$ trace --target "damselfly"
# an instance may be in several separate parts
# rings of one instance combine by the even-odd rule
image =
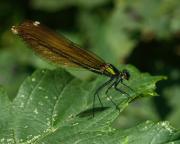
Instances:
[[[110,78],[109,80],[104,83],[98,88],[97,89],[94,95],[93,102],[93,116],[94,114],[95,100],[96,96],[97,96],[100,103],[103,108],[103,105],[99,96],[99,92],[105,87],[107,86],[105,93],[114,105],[118,108],[117,104],[113,101],[111,97],[108,96],[108,91],[112,88],[123,94],[129,95],[127,93],[119,88],[118,89],[118,84],[120,83],[125,86],[132,90],[130,87],[123,83],[123,80],[129,80],[130,76],[130,73],[125,69],[121,70],[121,71],[111,64],[107,63],[99,57],[93,53],[81,48],[76,44],[67,39],[62,36],[56,34],[52,31],[38,22],[39,21],[31,21],[27,20],[29,21],[25,21],[18,26],[13,26],[11,29],[14,34],[18,34],[27,44],[29,44],[34,51],[41,56],[55,63],[70,66],[80,67],[89,70],[98,74],[106,76]]]

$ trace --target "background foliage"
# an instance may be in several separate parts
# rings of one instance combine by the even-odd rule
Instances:
[[[98,0],[94,1],[80,0],[24,0],[1,0],[0,3],[0,84],[4,86],[11,100],[13,100],[22,81],[37,68],[47,68],[52,69],[55,67],[45,62],[34,55],[20,39],[13,35],[10,31],[11,26],[19,23],[25,19],[37,20],[44,24],[61,33],[73,41],[81,45],[81,46],[94,52],[110,63],[117,65],[124,63],[129,63],[135,66],[143,72],[148,72],[154,75],[164,75],[168,76],[168,80],[158,83],[158,91],[159,97],[140,99],[130,105],[120,116],[117,120],[118,126],[122,128],[127,128],[135,125],[148,119],[153,121],[168,120],[174,127],[179,128],[180,114],[179,96],[180,96],[180,36],[180,0],[134,0],[133,2],[130,0]],[[94,75],[83,70],[80,75],[78,70],[67,69],[80,79],[90,80]]]

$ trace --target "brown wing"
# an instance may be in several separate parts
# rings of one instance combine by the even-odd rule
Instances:
[[[96,72],[100,72],[100,70],[101,66],[105,65],[105,62],[100,58],[91,52],[84,50],[74,43],[67,39],[62,36],[60,36],[56,34],[44,26],[42,25],[37,21],[33,22],[34,21],[26,21],[16,27],[14,25],[11,30],[16,34],[17,34],[30,45],[33,49],[37,53],[41,56],[53,62],[60,64],[72,66],[77,66],[92,70]]]

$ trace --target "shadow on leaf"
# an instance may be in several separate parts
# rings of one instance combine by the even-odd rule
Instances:
[[[92,116],[93,118],[93,113],[94,111],[94,115],[95,115],[100,112],[104,111],[110,107],[97,107],[95,108],[91,108],[81,112],[75,116],[82,118],[85,117],[86,117]]]

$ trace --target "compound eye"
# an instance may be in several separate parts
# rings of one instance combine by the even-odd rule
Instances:
[[[130,76],[130,74],[128,70],[124,69],[123,71],[122,69],[123,77],[127,80],[129,80]]]

